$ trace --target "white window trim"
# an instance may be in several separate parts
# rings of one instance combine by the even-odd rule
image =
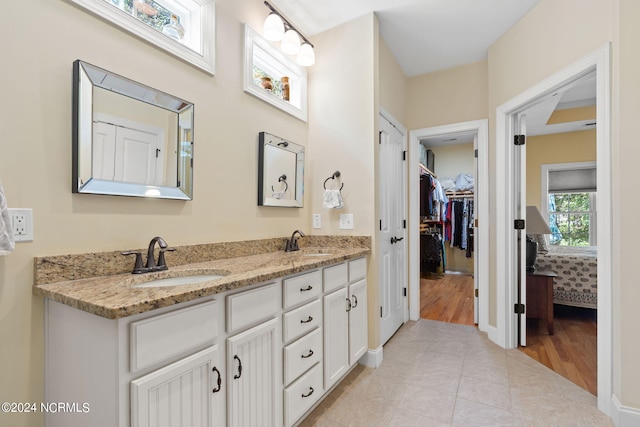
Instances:
[[[590,169],[596,167],[596,161],[590,161],[588,162],[574,162],[566,163],[544,164],[541,165],[541,203],[540,205],[542,214],[545,220],[549,223],[549,210],[548,206],[549,186],[548,182],[549,172],[553,171],[582,169]],[[592,195],[590,202],[591,202],[592,216],[590,220],[594,226],[590,226],[590,241],[594,247],[597,243],[596,234],[597,226],[597,216],[595,195]],[[547,243],[549,242],[549,237],[545,236]]]
[[[199,43],[194,44],[197,51],[165,35],[133,17],[104,0],[69,0],[90,11],[99,17],[117,25],[136,36],[153,44],[181,59],[190,63],[212,75],[215,74],[215,15],[214,0],[171,0],[171,5],[183,5],[179,10],[195,12],[188,15],[196,19],[199,14],[199,25],[191,22],[191,26],[198,34],[192,36],[199,39]]]

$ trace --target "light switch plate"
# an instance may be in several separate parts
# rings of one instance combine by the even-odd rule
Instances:
[[[321,227],[321,214],[313,214],[313,225],[312,225],[314,229],[320,229]]]
[[[354,229],[354,215],[351,213],[347,214],[340,214],[339,227],[341,229]]]
[[[18,242],[23,241],[33,241],[33,218],[32,209],[24,209],[8,208],[12,229],[14,241]]]

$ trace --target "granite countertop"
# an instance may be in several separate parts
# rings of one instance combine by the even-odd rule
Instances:
[[[112,274],[68,280],[50,279],[53,283],[41,283],[44,275],[39,276],[38,268],[44,261],[53,262],[45,258],[36,259],[36,282],[33,289],[34,294],[110,319],[122,318],[147,311],[180,303],[247,286],[366,255],[370,253],[370,248],[363,245],[336,244],[335,246],[302,247],[300,251],[287,253],[283,251],[258,253],[172,266],[170,259],[166,260],[170,268],[164,271],[134,275],[130,273]],[[210,281],[176,286],[137,288],[132,286],[157,279],[203,274],[220,274],[224,276]],[[323,253],[320,257],[312,254]]]

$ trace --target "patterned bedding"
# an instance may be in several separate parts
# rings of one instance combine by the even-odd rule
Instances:
[[[536,261],[536,270],[553,270],[558,276],[554,282],[553,299],[556,304],[597,309],[597,247],[578,247],[554,246],[550,245],[548,253],[538,253]]]

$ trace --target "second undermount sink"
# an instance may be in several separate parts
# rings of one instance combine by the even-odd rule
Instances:
[[[323,248],[304,248],[306,249],[301,249],[301,255],[306,256],[314,256],[318,257],[329,256],[333,255],[329,249]]]
[[[133,285],[132,287],[137,288],[162,287],[196,284],[209,281],[215,280],[225,276],[225,274],[203,274],[199,275],[183,276],[159,279],[149,281]]]

